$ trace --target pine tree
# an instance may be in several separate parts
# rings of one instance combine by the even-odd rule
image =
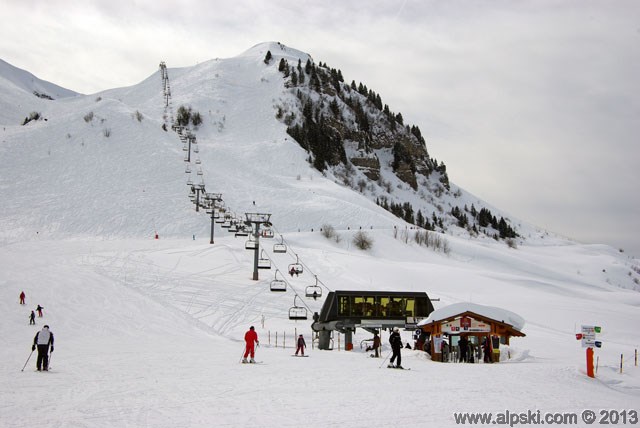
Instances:
[[[264,59],[264,63],[266,64],[270,64],[269,63],[272,58],[272,55],[270,51],[271,50],[267,51],[266,55]]]

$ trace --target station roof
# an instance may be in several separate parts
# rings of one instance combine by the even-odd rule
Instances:
[[[486,321],[493,321],[508,325],[515,331],[512,335],[517,336],[523,335],[521,331],[526,321],[520,316],[510,311],[501,308],[476,304],[469,302],[460,302],[433,311],[428,318],[424,319],[418,323],[418,327],[425,326],[434,322],[450,321],[455,319],[460,316],[466,315],[482,319]]]

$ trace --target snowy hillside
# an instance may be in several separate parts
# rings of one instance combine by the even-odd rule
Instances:
[[[172,110],[166,111],[159,71],[135,86],[53,100],[41,99],[17,89],[16,82],[0,74],[1,106],[32,102],[28,109],[47,118],[22,125],[23,112],[0,113],[0,339],[0,426],[172,427],[177,426],[326,426],[380,427],[394,425],[455,426],[454,412],[503,411],[581,412],[585,409],[639,410],[640,368],[633,366],[633,352],[639,347],[640,264],[610,247],[575,243],[522,224],[517,249],[489,238],[470,239],[464,233],[436,234],[449,245],[447,253],[416,244],[406,224],[361,194],[339,183],[330,171],[324,176],[307,163],[308,154],[286,134],[286,126],[275,119],[278,104],[288,96],[280,72],[262,62],[267,49],[276,57],[307,58],[304,53],[275,44],[260,44],[235,58],[213,60],[182,69],[169,69]],[[437,309],[460,301],[501,307],[523,317],[525,338],[514,338],[499,364],[434,364],[423,351],[403,350],[403,365],[412,371],[386,370],[382,359],[370,358],[359,343],[371,335],[358,329],[353,352],[336,349],[345,337],[335,334],[333,351],[312,350],[311,316],[324,302],[303,297],[305,288],[317,280],[325,293],[331,290],[380,290],[427,291]],[[232,212],[271,212],[277,238],[260,240],[273,269],[260,271],[260,280],[251,280],[253,253],[244,249],[246,239],[215,226],[215,245],[209,245],[210,217],[190,203],[181,141],[175,132],[161,128],[182,104],[202,114],[203,124],[196,129],[202,177],[208,192],[219,192]],[[603,326],[597,379],[585,376],[584,351],[573,335],[582,323]],[[47,322],[57,340],[50,373],[34,373],[35,355],[25,365],[35,333]],[[256,366],[240,365],[244,331],[254,324],[260,339]],[[304,333],[310,358],[292,358],[294,336]],[[357,249],[351,239],[361,226],[374,243],[368,252]],[[309,320],[290,321],[287,311],[295,305],[308,310]],[[268,288],[274,277],[287,281],[287,293],[273,293]],[[286,276],[287,267],[297,260],[306,268],[300,277]],[[337,237],[328,240],[317,230],[327,223],[336,229]],[[29,327],[28,316],[39,303],[45,315]],[[275,253],[272,246],[283,238],[289,252]],[[17,303],[21,289],[28,295],[25,307]],[[474,197],[461,190],[459,197],[473,203]],[[383,357],[390,351],[383,331]],[[402,332],[404,342],[410,341],[412,332]]]

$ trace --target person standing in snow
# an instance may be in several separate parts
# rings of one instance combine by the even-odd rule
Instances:
[[[20,300],[20,304],[23,305],[25,304],[25,299],[26,295],[25,295],[24,291],[22,291],[19,296]]]
[[[29,319],[29,325],[35,325],[35,312],[33,311],[32,310]]]
[[[380,338],[377,332],[376,333],[375,331],[372,345],[367,347],[365,351],[366,352],[373,350],[375,354],[375,358],[379,357],[380,339]]]
[[[246,345],[244,356],[242,362],[245,363],[249,362],[250,363],[255,363],[254,357],[255,351],[254,344],[257,344],[259,346],[258,336],[253,326],[252,325],[248,331],[245,334],[244,338]],[[250,356],[250,361],[246,361],[248,356]]]
[[[403,346],[401,338],[398,327],[395,327],[389,338],[389,342],[392,348],[393,354],[390,360],[389,368],[402,368],[401,363],[401,350]],[[397,357],[397,366],[393,364]]]
[[[484,363],[492,363],[492,355],[491,342],[489,338],[485,337],[484,339],[482,349],[483,347],[484,360],[483,358]]]
[[[467,362],[468,358],[467,355],[469,342],[466,336],[461,336],[458,342],[459,354],[459,362]]]
[[[306,344],[304,338],[302,334],[300,334],[297,341],[297,348],[295,354],[297,356],[299,351],[301,351],[301,355],[304,356],[304,349],[306,346]]]
[[[49,354],[49,346],[51,346],[51,352],[55,351],[54,350],[54,338],[53,333],[49,330],[49,326],[45,325],[42,330],[36,333],[32,347],[32,351],[36,350],[36,345],[38,350],[37,365],[37,370],[39,371],[43,370],[48,372]]]
[[[43,316],[42,311],[45,308],[41,307],[38,303],[36,310],[38,313],[38,317],[42,317]]]

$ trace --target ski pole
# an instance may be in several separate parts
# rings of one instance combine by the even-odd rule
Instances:
[[[46,368],[50,369],[51,368],[52,352],[50,352],[48,358],[48,367]]]
[[[34,351],[32,350],[22,369],[21,371],[24,371],[25,368],[32,355]]]
[[[391,355],[392,351],[390,351],[384,359],[382,363],[379,367],[380,368],[382,368],[386,361],[389,357]]]

